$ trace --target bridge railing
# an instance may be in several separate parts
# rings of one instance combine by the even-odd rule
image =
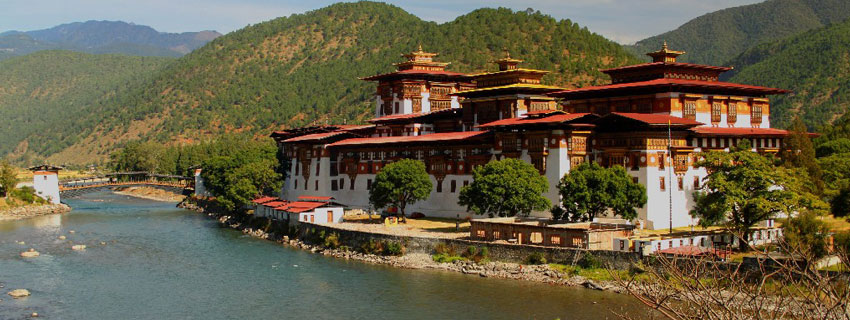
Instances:
[[[98,183],[79,185],[60,185],[60,192],[63,191],[78,190],[83,189],[96,188],[110,186],[119,186],[142,185],[150,185],[159,186],[176,187],[186,189],[194,187],[190,183],[180,182],[151,181],[128,181],[126,182],[112,182]]]

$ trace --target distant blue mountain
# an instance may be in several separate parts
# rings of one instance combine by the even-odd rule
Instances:
[[[167,33],[159,32],[148,26],[138,25],[120,21],[88,21],[64,24],[48,29],[29,31],[11,31],[0,33],[0,60],[8,57],[22,55],[42,50],[61,49],[91,53],[115,53],[139,56],[159,56],[180,57],[222,35],[215,31],[186,32],[182,33]]]

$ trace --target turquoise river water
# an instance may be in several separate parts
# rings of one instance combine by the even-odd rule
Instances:
[[[0,319],[22,319],[37,311],[42,319],[557,319],[616,319],[614,312],[634,314],[628,310],[642,310],[629,296],[585,289],[469,276],[441,271],[407,270],[331,258],[281,246],[269,241],[255,239],[222,227],[203,215],[175,208],[175,204],[140,200],[109,193],[92,193],[83,198],[66,200],[75,209],[69,214],[38,217],[25,220],[0,222],[0,315]],[[17,287],[31,290],[30,298],[13,299],[4,293]],[[20,258],[19,253],[33,247],[42,254],[36,258]],[[72,251],[70,241],[88,246],[85,251]]]

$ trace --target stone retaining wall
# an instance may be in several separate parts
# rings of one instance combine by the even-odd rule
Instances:
[[[314,238],[313,234],[324,231],[326,235],[333,233],[338,234],[341,244],[354,248],[358,248],[369,240],[380,241],[391,241],[403,243],[406,248],[407,252],[432,254],[436,245],[442,243],[454,247],[458,253],[466,251],[468,247],[473,246],[481,248],[488,247],[490,259],[496,261],[521,263],[525,261],[530,254],[538,252],[543,254],[549,262],[553,262],[571,264],[581,259],[585,254],[589,253],[598,258],[603,264],[620,269],[626,269],[633,263],[641,259],[640,253],[599,250],[588,250],[571,248],[547,247],[486,242],[457,239],[444,239],[380,234],[334,228],[333,226],[302,223],[298,236],[301,240]]]

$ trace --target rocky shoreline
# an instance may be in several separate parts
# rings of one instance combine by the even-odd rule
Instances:
[[[36,206],[26,206],[7,209],[0,211],[0,221],[24,219],[34,217],[51,214],[59,214],[69,212],[72,210],[68,205],[59,203],[61,204],[51,204]]]
[[[625,289],[612,281],[598,281],[587,279],[581,276],[566,274],[552,268],[548,264],[536,265],[525,265],[514,263],[492,261],[484,263],[477,263],[466,260],[461,260],[448,263],[434,262],[430,254],[412,253],[401,256],[385,256],[365,253],[349,250],[327,248],[320,245],[313,245],[297,239],[245,225],[241,220],[230,215],[207,212],[202,208],[190,203],[182,202],[179,207],[205,214],[228,228],[238,230],[250,236],[275,242],[284,245],[336,258],[378,264],[407,269],[427,269],[454,272],[482,277],[487,277],[528,281],[557,285],[580,287],[597,290],[604,290],[619,293],[626,293]]]

